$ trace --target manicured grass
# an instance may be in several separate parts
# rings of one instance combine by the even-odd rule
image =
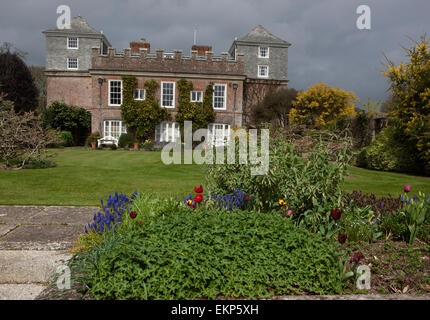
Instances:
[[[0,170],[0,204],[45,205],[99,205],[101,199],[116,191],[130,194],[136,190],[140,191],[155,192],[166,195],[182,195],[192,191],[194,186],[203,183],[203,174],[199,165],[166,165],[161,162],[160,152],[95,150],[80,148],[54,149],[53,152],[58,153],[53,159],[57,164],[57,168],[42,169]]]
[[[116,190],[120,192],[131,193],[135,190],[141,191],[154,192],[165,195],[180,196],[187,194],[192,191],[195,185],[205,184],[202,166],[194,165],[166,165],[161,162],[160,152],[94,150],[81,148],[53,149],[56,155],[54,159],[58,166],[50,169],[0,170],[0,204],[41,205],[98,205],[101,198],[105,198]],[[382,195],[390,193],[394,195],[402,191],[403,185],[408,184],[412,186],[412,195],[420,190],[430,194],[430,179],[421,177],[351,168],[350,175],[345,184],[345,191],[351,191],[355,189]]]
[[[390,194],[393,195],[398,195],[399,193],[403,193],[403,185],[411,185],[411,191],[408,195],[412,196],[420,191],[430,194],[430,178],[426,177],[421,177],[409,175],[390,172],[385,172],[352,167],[350,170],[350,176],[346,180],[344,186],[345,191],[360,190],[370,193],[370,192],[374,193],[378,196]]]

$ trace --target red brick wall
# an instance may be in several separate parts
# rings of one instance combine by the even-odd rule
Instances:
[[[243,83],[242,81],[207,79],[187,79],[193,81],[193,90],[198,91],[203,91],[203,96],[207,86],[210,82],[223,84],[227,84],[227,93],[226,110],[214,110],[216,115],[215,122],[232,124],[233,120],[234,92],[232,84],[237,82],[238,86],[236,93],[236,125],[240,124],[242,115]],[[102,120],[121,120],[121,114],[120,107],[108,106],[108,86],[109,80],[121,80],[121,76],[117,75],[104,75],[105,81],[102,86]],[[155,80],[159,85],[154,95],[161,105],[161,81],[169,81],[176,82],[180,80],[180,78],[165,77],[149,77],[137,76],[138,81],[137,88],[140,89],[144,89],[144,82],[147,80]],[[93,75],[92,80],[93,87],[92,91],[94,104],[98,106],[99,102],[99,86],[97,80],[100,75]],[[99,124],[98,107],[93,109],[92,124],[92,132],[98,131]],[[168,108],[168,109],[172,115],[172,121],[177,112],[178,100],[178,88],[176,83],[175,85],[175,108]]]
[[[52,75],[47,75],[47,107],[54,101],[62,101],[68,104],[91,109],[93,105],[92,100],[93,96],[92,91],[92,79],[88,73],[84,74],[86,75],[69,73],[68,76]]]

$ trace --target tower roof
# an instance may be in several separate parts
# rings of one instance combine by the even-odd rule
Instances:
[[[268,31],[262,26],[258,25],[253,29],[246,35],[234,41],[241,42],[263,43],[274,44],[276,44],[285,46],[289,46],[292,45],[288,42],[277,37]]]
[[[96,30],[90,26],[84,18],[80,16],[79,16],[72,18],[70,23],[71,27],[70,29],[62,29],[54,28],[43,31],[46,32],[60,32],[75,33],[100,35],[102,34],[101,32]]]

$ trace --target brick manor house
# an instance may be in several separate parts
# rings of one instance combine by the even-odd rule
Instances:
[[[85,108],[91,112],[91,132],[98,132],[105,137],[117,138],[127,130],[121,119],[122,89],[123,85],[121,77],[127,75],[134,75],[139,80],[134,95],[135,99],[145,99],[144,81],[153,79],[159,83],[156,94],[161,107],[169,108],[173,117],[177,111],[178,95],[176,82],[182,78],[192,81],[191,101],[203,101],[203,96],[208,83],[213,82],[213,108],[216,116],[214,123],[209,124],[208,128],[212,137],[228,138],[231,127],[248,126],[247,110],[262,94],[261,87],[281,88],[287,85],[287,68],[289,43],[273,35],[259,25],[242,38],[235,38],[228,52],[222,52],[220,56],[213,56],[212,46],[193,45],[189,55],[184,55],[180,49],[169,52],[157,48],[152,54],[150,44],[144,39],[130,43],[130,48],[124,49],[122,53],[117,53],[103,33],[92,28],[81,16],[72,19],[70,29],[50,29],[42,32],[46,38],[46,62],[45,71],[47,82],[47,104],[58,101]],[[159,124],[154,135],[154,142],[166,142],[174,140],[178,137],[179,127],[176,122],[165,121]]]

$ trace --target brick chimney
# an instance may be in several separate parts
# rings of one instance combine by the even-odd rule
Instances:
[[[205,52],[208,51],[212,52],[212,46],[198,45],[193,45],[191,49],[197,51],[197,55],[200,56],[205,56]]]
[[[147,49],[147,53],[150,53],[150,43],[145,41],[147,40],[144,38],[143,37],[140,41],[136,41],[130,42],[130,46],[132,54],[133,53],[140,53],[140,48],[145,48]]]

